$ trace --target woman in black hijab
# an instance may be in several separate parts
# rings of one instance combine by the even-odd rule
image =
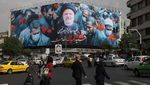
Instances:
[[[110,78],[106,72],[102,61],[99,61],[99,62],[96,68],[95,75],[96,85],[104,85],[104,83],[105,77],[110,80]]]

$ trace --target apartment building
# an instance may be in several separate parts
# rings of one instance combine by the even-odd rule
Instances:
[[[137,41],[140,42],[140,38],[138,32],[142,35],[141,36],[142,44],[146,42],[146,43],[150,43],[150,0],[128,0],[127,3],[127,7],[131,8],[130,9],[130,11],[127,15],[127,18],[131,20],[130,26],[129,29],[137,29],[138,31],[139,32],[135,31],[132,31],[133,35],[135,38],[135,39],[139,40]],[[129,32],[131,32],[130,30]]]
[[[0,32],[0,44],[4,43],[4,40],[7,36],[8,38],[8,32]],[[0,45],[0,56],[2,56],[2,49]]]

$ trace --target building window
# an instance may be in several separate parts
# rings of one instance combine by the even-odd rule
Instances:
[[[142,1],[138,3],[138,9],[141,9],[143,6],[143,1]]]
[[[145,15],[145,19],[146,21],[150,21],[150,13],[148,13]]]
[[[145,0],[145,4],[146,6],[150,5],[150,0]]]
[[[138,19],[138,25],[141,25],[143,22],[143,16],[139,16]]]
[[[136,19],[137,18],[135,18],[131,20],[131,23],[132,27],[135,27],[137,22]]]
[[[150,35],[150,27],[148,28],[146,28],[145,33],[145,35]]]
[[[138,5],[136,4],[131,7],[131,11],[134,12],[138,10]]]

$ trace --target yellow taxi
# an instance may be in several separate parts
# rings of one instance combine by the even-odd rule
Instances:
[[[71,67],[71,66],[73,63],[74,62],[77,60],[74,58],[70,58],[66,59],[63,63],[63,66],[66,67]],[[79,61],[82,63],[82,60]]]
[[[73,63],[74,61],[75,63],[75,59],[71,58],[66,59],[63,63],[63,66],[66,67],[71,67],[71,66]]]
[[[5,73],[12,74],[14,72],[24,72],[24,71],[28,72],[29,70],[29,65],[21,63],[22,62],[14,61],[2,61],[4,62],[0,63],[0,72]]]

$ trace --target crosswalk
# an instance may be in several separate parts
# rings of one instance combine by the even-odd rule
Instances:
[[[144,81],[146,80],[141,81],[129,80],[127,81],[115,81],[110,83],[106,82],[105,81],[105,85],[150,85],[150,81]],[[85,83],[83,84],[81,85],[94,85],[96,84],[87,83]],[[1,85],[9,85],[7,84],[0,84]]]
[[[133,80],[130,80],[126,81],[115,81],[110,83],[106,82],[105,81],[105,85],[150,85],[150,81],[137,81]],[[87,83],[85,84],[81,84],[84,85],[96,85],[94,84]]]

